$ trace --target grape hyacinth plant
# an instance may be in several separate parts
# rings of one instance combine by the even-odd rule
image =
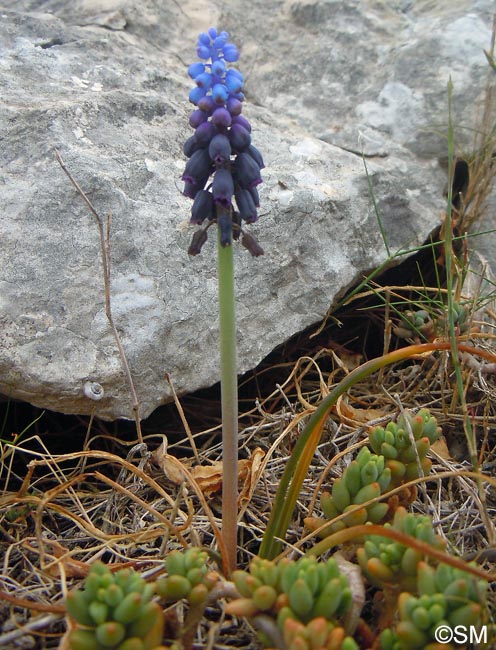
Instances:
[[[228,41],[229,35],[212,27],[199,35],[197,46],[199,61],[189,66],[188,73],[196,84],[189,94],[189,100],[196,107],[190,115],[189,124],[196,131],[185,142],[183,150],[188,160],[182,178],[185,184],[183,194],[193,200],[190,223],[201,227],[194,233],[188,252],[192,256],[199,254],[207,239],[207,229],[217,223],[218,249],[219,326],[223,446],[222,537],[225,554],[225,570],[229,572],[235,568],[237,541],[238,453],[237,357],[234,288],[233,240],[238,240],[256,258],[264,253],[254,236],[243,229],[241,225],[256,222],[259,197],[257,187],[262,181],[260,172],[264,165],[261,153],[251,144],[251,124],[242,114],[243,90],[243,75],[230,65],[238,60],[239,52],[235,45]]]

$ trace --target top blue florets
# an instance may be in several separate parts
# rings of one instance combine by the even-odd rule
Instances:
[[[189,66],[188,73],[196,84],[189,94],[189,100],[197,107],[190,115],[189,124],[196,131],[184,144],[184,153],[189,159],[182,178],[185,182],[184,194],[194,200],[191,221],[195,224],[216,220],[221,231],[221,244],[230,245],[233,235],[236,240],[242,232],[241,219],[248,223],[256,221],[259,202],[256,186],[262,182],[260,171],[264,166],[261,154],[251,143],[251,125],[241,113],[243,99],[243,75],[236,69],[227,65],[238,60],[239,53],[235,45],[228,41],[229,33],[211,28],[207,32],[201,33],[198,38],[197,53],[201,60]],[[243,232],[242,243],[255,255],[261,254],[261,249],[253,246],[252,237]],[[189,253],[196,255],[200,248],[192,246]],[[238,211],[233,210],[232,197],[236,200]],[[214,177],[212,183],[206,187],[212,173]],[[203,243],[207,236],[196,237]]]

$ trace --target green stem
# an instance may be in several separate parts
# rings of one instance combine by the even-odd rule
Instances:
[[[219,332],[221,383],[223,456],[222,517],[222,535],[228,555],[227,562],[227,574],[236,568],[237,536],[238,463],[238,406],[237,383],[237,360],[234,279],[233,245],[224,246],[220,245],[220,231],[218,228],[218,281],[219,303]]]

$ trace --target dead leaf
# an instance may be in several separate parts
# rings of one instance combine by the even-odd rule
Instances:
[[[437,440],[431,445],[431,449],[442,458],[445,460],[452,461],[454,460],[450,453],[444,437],[442,437]]]
[[[244,484],[239,497],[239,501],[241,506],[250,501],[261,474],[263,467],[262,463],[266,453],[260,448],[256,448],[252,453],[250,458],[247,462],[246,475],[244,480]]]
[[[190,459],[179,459],[167,454],[167,444],[165,440],[162,444],[152,455],[152,461],[162,468],[167,478],[177,485],[181,484],[187,477],[181,469],[182,464],[187,470],[205,496],[208,496],[221,491],[222,487],[223,466],[222,461],[217,461],[210,465],[196,465],[189,468]],[[265,452],[260,448],[256,448],[249,459],[241,459],[238,464],[238,479],[244,483],[240,494],[240,501],[249,500],[259,479],[259,471]]]
[[[352,426],[360,426],[374,420],[378,420],[388,415],[388,412],[382,410],[369,408],[365,409],[360,408],[356,408],[350,405],[342,395],[336,403],[336,411],[338,414],[342,423]]]
[[[180,485],[186,478],[185,474],[181,469],[182,461],[167,453],[168,444],[165,435],[162,444],[153,453],[151,457],[151,461],[159,466],[163,471],[166,477],[176,485]]]

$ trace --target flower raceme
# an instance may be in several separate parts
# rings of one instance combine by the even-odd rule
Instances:
[[[216,221],[219,226],[221,245],[227,246],[242,233],[241,222],[254,223],[258,217],[259,198],[257,188],[262,181],[260,172],[264,165],[262,155],[251,143],[251,124],[242,114],[243,90],[243,75],[229,64],[238,61],[239,53],[235,45],[228,41],[229,35],[224,31],[219,32],[213,27],[206,32],[200,34],[197,43],[197,55],[201,60],[189,66],[188,73],[196,84],[189,94],[189,100],[196,107],[190,115],[189,124],[196,131],[185,143],[183,149],[188,160],[182,178],[185,184],[183,194],[193,200],[191,223],[198,225],[207,224],[201,237],[196,232],[188,253],[197,255],[206,239],[206,229]],[[264,252],[251,234],[242,237],[241,242],[255,257]]]

